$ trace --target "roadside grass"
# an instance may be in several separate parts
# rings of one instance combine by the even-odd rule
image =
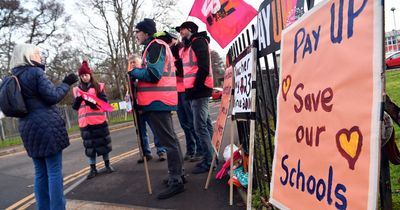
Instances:
[[[391,100],[399,106],[400,106],[400,70],[391,70],[386,72],[386,90],[387,94],[391,99]],[[392,193],[393,205],[393,209],[400,209],[400,174],[400,166],[396,165],[390,164],[391,179]],[[394,127],[395,128],[395,132],[396,136],[395,139],[398,146],[400,146],[400,128],[396,123]]]
[[[7,138],[2,141],[0,141],[0,149],[17,145],[21,145],[22,144],[22,140],[20,136],[14,136],[16,137]],[[133,120],[133,119],[132,115],[127,115],[129,116],[125,119],[124,117],[120,118],[116,118],[112,120],[108,121],[109,125],[113,125],[121,123],[129,122]],[[70,128],[69,127],[68,132],[70,134],[79,131],[79,127],[78,126],[74,126]]]

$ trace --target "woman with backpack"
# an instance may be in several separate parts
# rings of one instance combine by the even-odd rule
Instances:
[[[90,171],[86,179],[91,179],[97,175],[96,162],[96,156],[102,155],[107,173],[111,173],[115,170],[110,166],[109,153],[112,150],[110,133],[108,127],[106,114],[94,103],[88,100],[85,100],[79,91],[82,91],[96,97],[100,100],[107,102],[107,98],[105,92],[104,83],[98,83],[92,75],[92,71],[89,67],[87,61],[83,61],[81,66],[78,71],[81,83],[72,90],[75,98],[73,103],[72,108],[78,111],[78,121],[85,150],[85,154],[89,157]]]
[[[65,201],[63,191],[62,162],[62,150],[70,145],[68,135],[62,115],[56,106],[67,94],[71,85],[78,81],[77,76],[72,73],[66,76],[60,85],[56,86],[47,78],[44,67],[41,63],[42,58],[38,47],[31,44],[18,44],[14,48],[10,63],[13,75],[18,75],[21,90],[28,113],[23,117],[19,118],[19,131],[28,155],[33,160],[35,172],[34,183],[34,190],[36,202],[36,209],[65,209]]]

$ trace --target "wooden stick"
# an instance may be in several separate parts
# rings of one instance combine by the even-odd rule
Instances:
[[[233,173],[233,161],[234,163],[233,155],[234,135],[234,125],[236,121],[234,120],[232,120],[230,128],[231,129],[230,132],[230,150],[231,148],[230,155],[230,190],[229,201],[229,205],[233,206],[233,179],[232,181]]]
[[[253,173],[254,145],[255,131],[255,119],[251,119],[250,125],[249,154],[248,176],[247,200],[247,210],[251,210],[252,209],[251,205],[252,201],[252,195]],[[252,57],[252,63],[253,61],[252,70],[252,84],[256,84],[256,65],[254,65],[256,62],[257,57],[256,54],[256,50],[257,50],[253,45],[251,49]],[[252,87],[251,92],[251,109],[255,114],[256,108],[256,87]]]
[[[209,183],[211,178],[212,172],[214,166],[216,161],[217,155],[218,154],[214,153],[210,168],[208,174],[208,175],[204,189],[208,189]]]
[[[139,115],[138,110],[135,109],[136,99],[134,96],[132,88],[133,86],[131,85],[133,85],[129,76],[130,75],[127,75],[127,79],[129,88],[128,88],[131,99],[132,111],[133,116],[136,129],[137,138],[138,142],[138,145],[141,157],[143,157],[144,163],[145,172],[147,185],[149,194],[151,195],[152,194],[152,190],[149,173],[147,161],[147,159],[144,154],[142,144],[142,138],[140,126]],[[130,70],[130,66],[128,63],[128,70]]]

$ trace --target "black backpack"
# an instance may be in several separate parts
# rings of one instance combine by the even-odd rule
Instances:
[[[4,114],[5,115],[9,117],[19,117],[17,118],[25,117],[28,113],[21,91],[21,87],[18,79],[18,75],[19,75],[24,71],[22,71],[15,75],[6,76],[3,80],[3,81],[0,85],[0,109]]]

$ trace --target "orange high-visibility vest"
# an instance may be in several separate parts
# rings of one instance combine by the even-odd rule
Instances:
[[[83,100],[82,102],[79,109],[78,110],[78,119],[79,127],[82,128],[86,127],[88,125],[96,125],[104,123],[107,120],[106,113],[100,110],[94,110],[89,107],[91,106],[87,106]],[[80,87],[74,87],[73,89],[73,93],[74,97],[76,97],[80,96],[78,89]],[[89,88],[88,93],[95,95],[96,95],[96,92],[94,88],[92,87],[93,88]],[[104,91],[104,83],[99,83],[100,87],[100,91]]]
[[[137,101],[138,105],[143,106],[151,105],[150,104],[155,101],[160,101],[165,104],[171,106],[176,106],[178,102],[176,83],[175,70],[172,53],[168,45],[164,41],[157,39],[153,39],[148,45],[144,51],[143,56],[143,64],[146,69],[147,61],[146,56],[150,45],[155,42],[165,47],[166,57],[163,74],[161,78],[157,83],[153,83],[142,81],[138,81],[137,94]]]
[[[197,63],[197,57],[193,51],[191,47],[190,47],[186,49],[182,48],[180,52],[183,64],[184,78],[184,86],[186,89],[191,88],[193,88],[198,70],[199,69]],[[210,88],[213,88],[213,78],[211,60],[211,55],[210,53],[210,58],[209,73],[205,80],[204,85]],[[198,38],[194,38],[192,42],[197,39]],[[210,52],[210,47],[209,50]]]

